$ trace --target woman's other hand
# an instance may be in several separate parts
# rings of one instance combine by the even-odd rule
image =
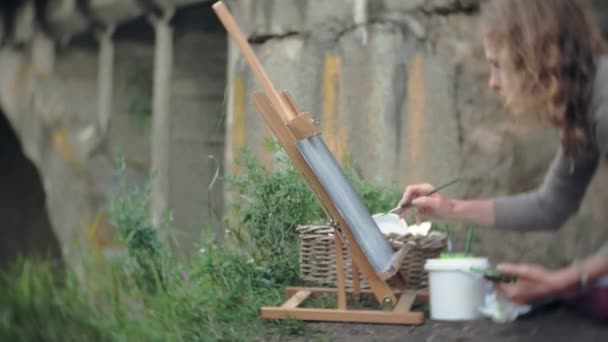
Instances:
[[[517,281],[513,283],[496,283],[496,291],[505,298],[515,303],[524,304],[549,297],[558,293],[565,288],[564,284],[561,279],[559,271],[549,270],[541,266],[532,264],[502,264],[497,266],[497,270],[505,274],[514,275],[518,277]]]

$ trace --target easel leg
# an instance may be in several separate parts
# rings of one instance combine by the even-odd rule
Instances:
[[[337,308],[342,310],[346,309],[346,296],[345,279],[344,266],[343,247],[343,243],[340,236],[337,232],[334,235],[335,238],[336,260],[337,288],[337,298],[338,304]]]

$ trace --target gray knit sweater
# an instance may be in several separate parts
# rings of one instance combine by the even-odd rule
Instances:
[[[550,166],[542,186],[535,191],[513,196],[501,197],[494,200],[495,218],[495,227],[501,229],[507,229],[523,231],[540,230],[557,230],[577,211],[600,161],[605,161],[608,157],[608,57],[604,57],[599,63],[589,113],[589,122],[592,142],[596,151],[590,158],[573,162],[564,156],[560,147]],[[608,261],[608,241],[599,251]],[[604,229],[608,229],[608,222],[604,222]],[[608,211],[608,202],[605,207]]]

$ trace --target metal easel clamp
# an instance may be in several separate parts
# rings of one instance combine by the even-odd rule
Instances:
[[[311,114],[304,112],[297,115],[287,123],[287,126],[297,140],[307,139],[313,136],[320,134],[320,129],[318,123],[313,118]]]

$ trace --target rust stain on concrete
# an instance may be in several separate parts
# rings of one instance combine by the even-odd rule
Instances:
[[[424,179],[424,169],[422,163],[424,156],[424,138],[426,129],[425,124],[426,98],[424,74],[424,57],[420,54],[416,54],[413,59],[410,69],[408,82],[407,105],[406,131],[407,137],[407,174],[408,182],[416,182]]]
[[[69,162],[74,162],[74,151],[72,146],[66,133],[63,129],[57,129],[53,131],[53,142],[54,146],[58,149],[62,156]]]
[[[324,139],[328,147],[335,157],[338,162],[342,162],[346,148],[345,143],[346,138],[345,121],[342,103],[343,99],[340,78],[342,70],[341,57],[329,53],[325,58],[323,77],[323,115],[322,113]]]

